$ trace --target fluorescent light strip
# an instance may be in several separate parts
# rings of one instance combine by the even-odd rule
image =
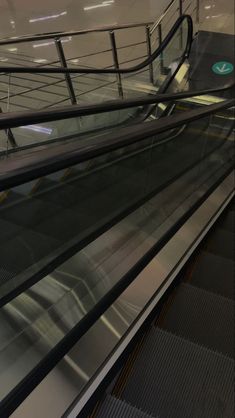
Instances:
[[[36,22],[43,21],[51,19],[55,19],[65,15],[67,15],[67,11],[64,11],[58,14],[46,16],[32,19],[29,20],[29,23],[34,23]]]
[[[84,7],[83,9],[84,11],[88,11],[94,9],[108,6],[112,5],[114,2],[114,0],[108,0],[110,1],[106,0],[108,1],[102,1],[104,2],[95,5],[89,6]]]

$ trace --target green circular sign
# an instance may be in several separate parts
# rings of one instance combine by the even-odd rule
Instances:
[[[233,64],[229,62],[223,61],[219,61],[221,62],[217,62],[212,66],[212,70],[215,74],[224,76],[230,74],[232,71],[233,73],[234,68]]]

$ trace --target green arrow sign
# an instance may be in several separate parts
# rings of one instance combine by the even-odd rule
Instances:
[[[226,75],[231,73],[232,71],[233,73],[234,68],[233,64],[229,62],[223,61],[219,61],[221,62],[217,62],[212,66],[212,70],[215,74],[222,75]]]

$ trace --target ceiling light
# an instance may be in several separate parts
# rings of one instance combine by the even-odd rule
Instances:
[[[4,62],[8,61],[8,58],[2,57],[0,57],[0,62]]]
[[[9,48],[8,51],[11,52],[15,52],[19,49],[15,47],[13,48]]]

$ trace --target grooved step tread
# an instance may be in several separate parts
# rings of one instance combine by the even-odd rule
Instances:
[[[101,407],[101,408],[96,416],[96,418],[157,418],[156,416],[150,415],[134,407],[133,406],[110,395],[108,395],[105,399]]]
[[[206,251],[202,251],[199,259],[193,271],[190,281],[191,284],[196,286],[223,296],[227,298],[234,299],[234,286],[235,268],[235,264],[233,261],[215,254]]]
[[[218,227],[222,229],[227,230],[227,231],[235,233],[235,212],[232,210],[228,210],[226,214],[222,217],[221,221],[218,222]]]
[[[206,249],[211,252],[217,255],[234,260],[235,249],[234,234],[231,232],[223,229],[217,228],[210,235],[207,244]]]
[[[175,293],[173,299],[161,323],[162,328],[189,340],[231,357],[234,357],[234,303],[233,301],[188,284],[181,284]]]
[[[153,328],[146,340],[139,354],[122,395],[122,399],[151,414],[166,418],[234,418],[234,361],[229,358],[171,334],[158,328]]]

